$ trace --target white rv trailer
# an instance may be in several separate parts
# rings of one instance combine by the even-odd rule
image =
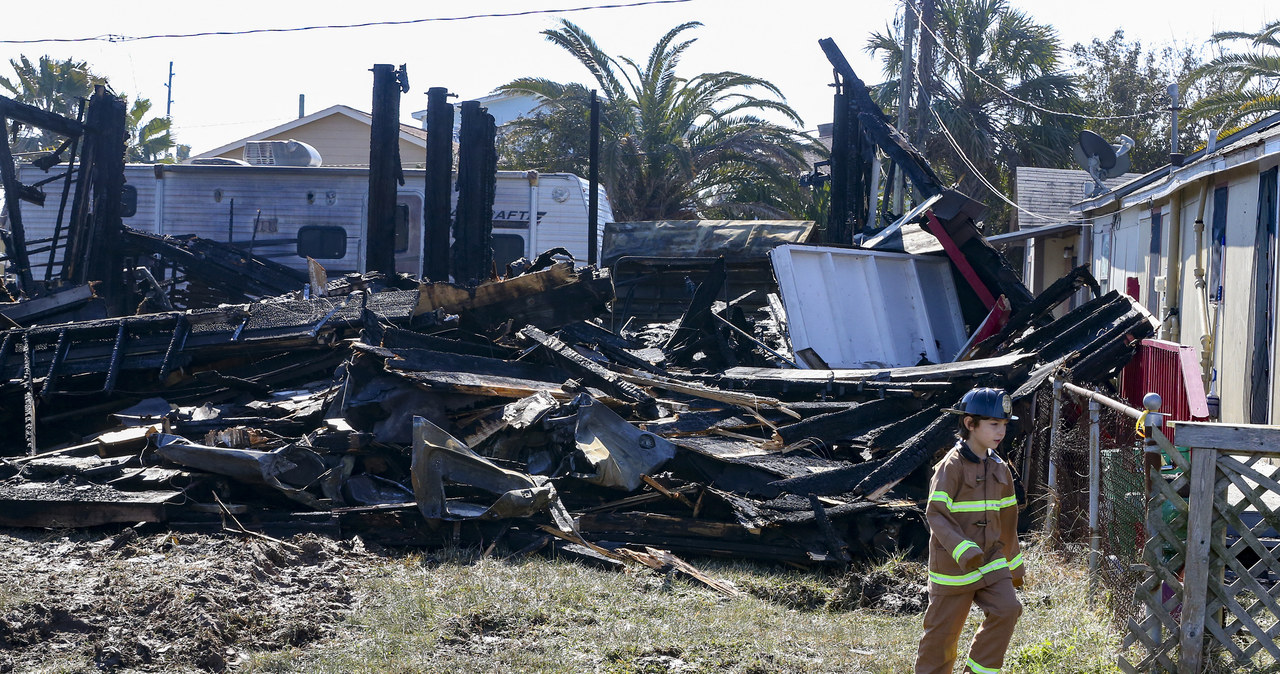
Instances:
[[[137,210],[124,224],[143,231],[169,235],[194,235],[217,241],[232,241],[257,254],[305,271],[307,255],[317,260],[332,273],[362,271],[367,231],[368,171],[366,167],[263,166],[238,164],[129,164],[125,170],[127,184],[137,189]],[[521,257],[532,257],[551,248],[564,247],[582,264],[588,259],[588,181],[572,174],[498,171],[493,212],[494,253],[499,272],[506,263]],[[424,170],[405,170],[405,185],[398,187],[397,241],[397,271],[420,275],[423,223]],[[47,195],[43,208],[24,202],[21,212],[27,241],[51,238],[59,207],[62,180],[42,186]],[[602,241],[604,225],[613,219],[610,205],[602,186],[599,190],[597,244]],[[30,164],[20,164],[18,178],[24,185],[41,181],[49,176]],[[37,253],[30,262],[41,265],[46,257]],[[530,228],[529,212],[537,211],[536,225]]]

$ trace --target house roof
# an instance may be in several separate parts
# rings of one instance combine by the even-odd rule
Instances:
[[[1088,172],[1083,170],[1030,167],[1021,166],[1016,168],[1016,191],[1018,206],[1049,219],[1044,220],[1016,212],[1019,229],[1025,229],[1081,219],[1081,212],[1073,206],[1085,198],[1094,183]],[[1113,189],[1140,176],[1136,173],[1128,173],[1103,182],[1109,188]]]
[[[1076,207],[1083,212],[1103,208],[1109,204],[1130,205],[1134,200],[1158,199],[1180,188],[1188,182],[1248,161],[1255,161],[1262,156],[1280,151],[1280,113],[1274,113],[1215,142],[1212,147],[1206,147],[1187,155],[1180,167],[1168,164],[1097,196],[1081,201]],[[1241,157],[1243,149],[1261,145],[1261,152],[1251,157]]]
[[[198,158],[215,157],[234,150],[243,148],[248,142],[275,137],[324,118],[336,115],[344,116],[365,124],[372,126],[372,115],[345,105],[338,104],[238,140],[193,156],[193,159]],[[426,132],[422,129],[401,123],[399,139],[426,148]]]

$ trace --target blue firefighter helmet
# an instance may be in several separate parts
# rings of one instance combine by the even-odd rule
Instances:
[[[957,414],[970,415],[1002,420],[1016,421],[1018,417],[1012,415],[1012,401],[1010,397],[1003,389],[982,387],[973,389],[966,393],[954,408],[947,408],[946,411]]]

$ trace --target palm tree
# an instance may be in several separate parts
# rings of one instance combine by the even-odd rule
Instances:
[[[608,56],[588,34],[571,22],[562,20],[560,28],[542,31],[548,40],[572,54],[591,74],[601,92],[601,175],[618,220],[714,217],[790,217],[803,210],[807,194],[797,182],[804,165],[804,151],[814,145],[790,129],[757,115],[771,111],[797,126],[802,122],[775,85],[761,79],[731,71],[704,73],[686,79],[675,73],[681,57],[696,39],[683,39],[681,34],[702,24],[689,21],[670,30],[657,42],[643,66],[630,58]],[[559,166],[582,171],[586,166],[590,90],[579,84],[563,84],[540,78],[521,78],[499,87],[500,91],[534,94],[542,100],[538,115],[513,122],[507,163],[532,159],[534,167]]]
[[[0,75],[0,86],[12,94],[15,100],[66,117],[76,117],[80,100],[90,98],[96,85],[109,86],[106,78],[92,73],[87,63],[70,58],[63,61],[54,60],[45,54],[34,64],[23,54],[18,60],[9,60],[16,76],[14,81]],[[165,160],[163,155],[176,146],[171,131],[172,121],[166,117],[153,118],[144,123],[143,119],[153,106],[149,99],[137,98],[129,107],[126,115],[127,137],[126,161],[151,163]],[[23,129],[11,147],[14,154],[31,154],[54,149],[63,140],[58,134],[38,129]],[[180,156],[185,146],[177,146]]]
[[[1008,212],[1005,204],[993,196],[981,177],[1006,194],[1014,168],[1019,165],[1063,166],[1070,160],[1070,148],[1081,125],[1074,117],[1045,112],[1082,112],[1073,79],[1062,70],[1062,49],[1054,29],[1009,6],[1007,0],[937,0],[936,17],[937,50],[930,92],[931,111],[924,151],[941,175],[959,181],[960,189],[988,203],[996,217],[987,219],[999,225],[1000,215]],[[865,50],[880,55],[888,81],[876,88],[882,106],[897,102],[898,84],[895,78],[902,61],[902,48],[890,30],[871,34]]]
[[[92,93],[95,85],[107,83],[105,79],[92,73],[87,63],[69,58],[63,61],[57,61],[46,55],[40,57],[35,65],[23,54],[16,60],[10,58],[9,62],[15,73],[14,81],[0,75],[0,86],[9,92],[19,102],[67,117],[76,117],[79,99],[88,99]],[[53,149],[60,141],[60,137],[50,132],[36,129],[27,129],[22,132],[13,147],[14,153],[26,153]]]
[[[144,123],[143,119],[152,106],[151,100],[144,98],[137,98],[129,107],[126,117],[128,137],[126,152],[126,162],[155,163],[163,159],[165,154],[175,145],[171,131],[172,120],[166,117],[155,117]]]
[[[1249,40],[1251,50],[1243,53],[1224,53],[1194,70],[1189,79],[1193,81],[1224,81],[1229,84],[1225,90],[1205,96],[1188,107],[1185,113],[1193,119],[1216,119],[1222,126],[1255,120],[1280,110],[1280,19],[1267,24],[1255,33],[1233,31],[1219,32],[1211,36],[1210,41],[1220,46],[1239,40]]]

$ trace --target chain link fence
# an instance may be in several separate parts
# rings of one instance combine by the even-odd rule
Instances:
[[[1090,451],[1091,419],[1089,400],[1062,389],[1054,434],[1054,390],[1048,383],[1035,394],[1031,414],[1031,432],[1018,453],[1011,457],[1023,471],[1023,480],[1028,499],[1027,519],[1032,526],[1048,533],[1047,544],[1071,556],[1087,559],[1095,543],[1090,525]],[[1146,538],[1142,444],[1131,415],[1097,404],[1097,426],[1099,454],[1098,505],[1096,516],[1096,594],[1111,606],[1118,624],[1123,624],[1140,611],[1133,592],[1144,576],[1135,566],[1141,563],[1142,547]]]

